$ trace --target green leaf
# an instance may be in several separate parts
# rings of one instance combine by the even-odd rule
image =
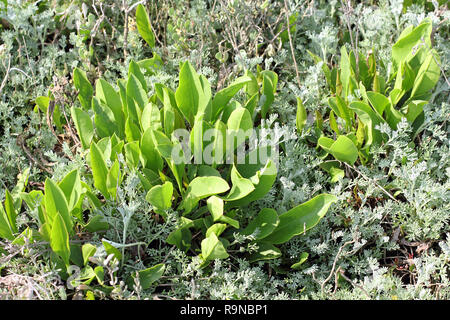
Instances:
[[[256,189],[251,181],[251,180],[242,177],[240,173],[237,170],[235,165],[233,165],[231,172],[232,187],[229,193],[225,197],[221,198],[226,201],[235,201],[243,198]]]
[[[201,256],[202,260],[206,263],[213,260],[218,259],[225,259],[229,256],[225,248],[214,232],[211,232],[208,237],[204,239],[201,243]]]
[[[248,225],[241,233],[244,235],[254,235],[256,240],[259,240],[264,238],[271,234],[279,224],[278,214],[275,210],[268,208],[263,208],[258,214],[256,218],[251,221]]]
[[[108,255],[113,254],[113,255],[116,259],[120,261],[122,259],[122,255],[120,251],[115,247],[107,241],[106,240],[102,240],[102,243],[104,247],[106,252]]]
[[[351,69],[351,65],[349,56],[345,47],[346,46],[341,46],[341,50],[340,71],[340,80],[342,83],[343,97],[346,101],[347,100],[347,96],[351,94],[349,91],[350,78],[352,74]]]
[[[93,176],[94,181],[94,185],[105,197],[109,198],[109,193],[106,185],[108,172],[103,154],[95,143],[93,142],[90,148],[90,159]]]
[[[156,149],[161,156],[167,159],[171,159],[172,155],[173,144],[172,143],[170,139],[161,131],[159,131],[151,130],[152,134],[153,143],[154,143]]]
[[[149,102],[148,97],[140,81],[134,74],[130,74],[127,83],[126,91],[128,108],[131,112],[130,116],[131,116],[134,121],[139,122],[140,118],[139,112],[144,109],[144,108]],[[137,103],[138,109],[137,111],[136,108],[130,109],[130,101],[133,100]]]
[[[428,53],[428,54],[425,60],[422,64],[419,70],[415,79],[411,95],[409,100],[415,99],[416,100],[426,98],[426,96],[435,86],[439,80],[440,76],[440,70],[439,66],[436,62],[436,59],[439,63],[439,58],[437,53],[434,49]]]
[[[96,83],[96,95],[112,112],[114,116],[115,122],[118,128],[119,132],[119,137],[123,137],[124,133],[125,117],[123,112],[122,103],[119,93],[115,91],[115,89],[107,82],[103,79],[100,78]]]
[[[144,161],[144,166],[149,169],[153,170],[155,172],[162,170],[164,163],[155,145],[153,137],[153,130],[150,128],[146,130],[142,136],[140,144],[140,151]]]
[[[133,141],[124,145],[125,157],[127,165],[130,168],[135,168],[138,166],[139,162],[139,157],[140,153],[139,142],[137,141]]]
[[[296,121],[296,125],[298,133],[301,134],[301,133],[303,129],[306,124],[307,119],[307,115],[306,110],[301,99],[302,98],[297,97],[297,106]]]
[[[139,141],[141,138],[141,132],[137,124],[129,117],[128,117],[125,124],[125,135],[128,142]]]
[[[53,225],[57,217],[61,217],[65,225],[67,232],[72,232],[73,225],[69,211],[68,205],[64,194],[59,186],[54,182],[51,179],[47,178],[45,182],[44,188],[45,192],[44,196],[44,200],[46,215],[49,223],[49,227],[53,230]]]
[[[139,33],[146,42],[152,49],[155,45],[155,37],[152,31],[151,26],[150,20],[148,15],[147,12],[142,4],[137,5],[136,14],[136,22],[138,30]]]
[[[272,104],[274,100],[274,93],[276,89],[276,85],[274,85],[269,75],[264,75],[263,78],[263,86],[262,91],[263,93],[260,98],[259,104],[261,107],[261,119],[265,119],[270,107]]]
[[[158,210],[163,211],[168,210],[171,206],[172,202],[173,190],[173,186],[171,182],[167,181],[162,185],[156,185],[150,189],[146,196],[146,200],[154,207]]]
[[[223,89],[216,93],[212,102],[213,115],[213,119],[217,119],[219,117],[220,113],[225,107],[234,95],[242,88],[247,84],[253,80],[247,76],[242,76],[237,79],[226,88]]]
[[[113,199],[116,199],[116,196],[117,190],[121,180],[120,171],[119,161],[115,160],[113,164],[109,170],[107,174],[106,182],[106,186],[109,193]]]
[[[345,176],[345,172],[344,170],[340,168],[340,164],[338,161],[332,160],[330,161],[326,161],[320,164],[319,166],[330,174],[332,183],[337,182],[337,181]]]
[[[148,90],[147,85],[144,74],[142,73],[139,65],[133,60],[131,60],[129,65],[128,76],[132,75],[131,74],[135,75],[141,84],[145,92],[149,91]]]
[[[3,238],[13,241],[14,237],[9,221],[8,217],[4,209],[2,204],[0,202],[0,237]]]
[[[228,191],[230,187],[226,181],[220,177],[214,176],[210,176],[208,177],[197,177],[191,181],[186,191],[185,196],[183,200],[182,207],[187,211],[184,213],[188,213],[197,205],[198,201],[209,196],[219,194]]]
[[[66,265],[69,265],[70,252],[69,239],[69,235],[67,230],[66,225],[61,215],[57,215],[54,220],[52,225],[51,230],[50,244],[53,251],[59,256],[60,256]]]
[[[253,123],[252,118],[250,112],[246,109],[242,107],[238,107],[233,111],[228,119],[227,124],[228,131],[227,132],[229,136],[227,138],[227,148],[229,148],[228,144],[233,142],[234,150],[247,140],[251,136],[253,127]],[[231,137],[235,141],[228,141]]]
[[[218,221],[223,215],[224,203],[222,199],[216,196],[210,196],[207,201],[207,205],[208,209],[212,216],[214,222]]]
[[[388,107],[390,103],[388,98],[381,94],[377,92],[368,91],[367,94],[368,99],[370,103],[380,117],[383,115],[384,110]]]
[[[424,41],[427,46],[431,48],[431,42],[430,38],[432,30],[432,23],[430,18],[425,18],[418,26],[414,28],[411,26],[403,31],[399,37],[397,41],[392,47],[392,59],[394,66],[394,70],[398,68],[402,61],[409,61],[414,54],[413,48]]]
[[[82,187],[79,173],[80,172],[76,169],[68,173],[58,185],[60,187],[64,194],[68,204],[68,208],[70,212],[77,206],[82,195]]]
[[[259,248],[258,248],[257,252],[250,255],[249,258],[249,262],[252,263],[257,261],[275,259],[281,256],[281,252],[278,248],[273,245],[269,243],[264,242],[260,242],[258,243],[257,243]]]
[[[199,76],[188,60],[181,66],[179,77],[179,85],[175,93],[176,103],[179,109],[191,126],[194,126],[194,119],[199,110],[204,110],[209,102],[206,94],[204,93],[202,84]]]
[[[72,106],[71,111],[72,118],[74,121],[83,149],[88,149],[93,138],[94,134],[94,128],[92,120],[87,112],[79,108]]]
[[[153,129],[154,130],[162,130],[161,117],[161,113],[158,107],[154,104],[150,102],[151,103],[147,104],[142,113],[141,120],[141,127],[143,132],[144,132],[149,128]]]
[[[229,203],[233,206],[242,206],[246,205],[263,197],[269,192],[273,185],[276,179],[277,171],[276,165],[274,161],[269,158],[264,166],[260,165],[253,165],[237,164],[237,168],[243,177],[251,180],[255,186],[255,190],[243,198],[236,201]],[[259,154],[261,161],[261,149],[256,149],[255,151],[249,153],[248,158],[252,158],[251,154]]]
[[[301,254],[298,262],[292,265],[291,264],[291,268],[295,270],[299,270],[302,264],[308,259],[309,255],[307,252],[302,252]]]
[[[354,164],[358,157],[358,150],[352,140],[345,136],[340,135],[330,148],[330,152],[337,160],[345,162],[351,165]]]
[[[15,209],[14,205],[14,201],[8,189],[6,189],[5,196],[5,203],[4,203],[7,216],[8,217],[9,225],[13,233],[17,233],[18,231],[16,223],[17,215],[16,209]]]
[[[83,225],[83,229],[84,228],[90,232],[96,232],[106,230],[110,229],[109,228],[109,223],[105,221],[103,216],[99,215],[96,215],[90,219],[86,225]]]
[[[139,279],[142,289],[147,289],[164,274],[165,269],[165,265],[161,263],[154,266],[138,272]]]
[[[366,146],[372,145],[373,143],[380,144],[382,140],[381,133],[374,127],[386,121],[379,115],[367,104],[363,102],[358,101],[354,101],[350,103],[349,108],[355,111],[360,121],[363,122],[367,130]],[[389,104],[386,110],[388,110],[391,106]]]
[[[335,135],[339,135],[340,133],[337,122],[335,118],[334,113],[332,110],[330,113],[329,120],[330,128],[337,134]]]
[[[91,102],[93,94],[93,88],[91,84],[87,78],[86,73],[82,70],[78,68],[75,68],[73,72],[73,81],[74,85],[78,91],[79,92],[78,97],[79,100],[82,106],[85,110],[87,110],[91,109]]]
[[[206,232],[206,238],[208,238],[209,237],[211,233],[213,233],[218,237],[224,232],[228,225],[220,223],[216,223],[209,227]]]
[[[284,213],[279,216],[279,224],[269,236],[263,239],[266,242],[276,244],[281,244],[288,241],[295,236],[303,233],[315,226],[326,213],[331,204],[338,200],[335,196],[327,194],[321,194],[306,202]]]
[[[82,248],[83,264],[86,266],[88,264],[89,260],[90,257],[94,256],[95,253],[97,249],[95,246],[89,243],[87,243],[82,246]]]

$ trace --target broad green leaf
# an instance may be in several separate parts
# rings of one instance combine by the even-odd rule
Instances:
[[[341,134],[337,139],[332,145],[330,149],[331,154],[338,160],[345,162],[351,165],[354,164],[358,157],[358,150],[356,146],[352,141],[352,140],[347,137]]]
[[[138,30],[139,33],[146,42],[152,49],[155,45],[155,37],[153,31],[152,33],[151,25],[149,17],[145,8],[142,4],[137,5],[136,14],[136,22]]]
[[[317,144],[328,153],[331,153],[331,146],[333,145],[334,141],[333,139],[323,136],[319,138]]]
[[[137,141],[133,141],[124,145],[125,157],[127,165],[130,168],[135,168],[138,166],[139,162],[140,151],[139,146],[139,142]]]
[[[130,98],[136,102],[139,109],[136,112],[143,110],[145,106],[149,103],[148,97],[140,81],[134,74],[130,74],[127,84],[126,90],[128,110],[131,110],[129,104]],[[133,115],[128,116],[132,116],[134,121],[139,121],[139,114]]]
[[[251,180],[255,186],[255,190],[248,195],[243,198],[236,201],[231,202],[232,206],[243,206],[259,199],[265,196],[270,190],[272,186],[276,179],[277,172],[277,168],[275,163],[272,159],[268,159],[264,167],[260,165],[252,166],[254,165],[237,165],[237,168],[243,177]],[[260,151],[262,149],[256,149]]]
[[[166,211],[171,207],[172,203],[173,190],[173,186],[171,182],[167,181],[162,185],[157,185],[152,187],[146,195],[146,199],[153,207],[159,211]]]
[[[188,60],[181,66],[179,77],[179,85],[175,93],[176,103],[179,109],[191,126],[194,126],[194,119],[197,114],[198,110],[205,110],[205,106],[211,101],[207,101],[207,97],[204,92],[202,84],[199,76]]]
[[[413,48],[424,41],[427,46],[431,48],[431,42],[430,38],[432,30],[432,23],[430,18],[425,18],[417,27],[413,28],[411,26],[403,31],[399,37],[397,41],[392,47],[392,61],[396,70],[402,61],[407,61],[414,55]]]
[[[330,161],[326,161],[320,164],[319,166],[330,174],[331,180],[332,183],[337,182],[337,181],[345,176],[345,172],[344,170],[340,168],[340,164],[338,161],[332,160]]]
[[[264,242],[261,242],[257,243],[259,248],[258,248],[257,252],[254,253],[249,256],[249,262],[252,263],[257,261],[274,259],[278,258],[282,255],[280,250],[272,244]]]
[[[18,231],[16,223],[17,215],[16,209],[15,209],[14,205],[14,201],[8,189],[6,189],[5,196],[5,202],[4,204],[6,213],[8,218],[9,224],[13,233],[17,233]]]
[[[217,259],[225,259],[229,256],[225,248],[220,240],[219,240],[214,232],[211,232],[210,235],[201,242],[201,258],[205,263]]]
[[[243,145],[246,140],[250,138],[253,133],[253,123],[252,118],[250,112],[246,109],[242,107],[238,107],[233,111],[228,119],[227,124],[226,151],[229,157],[228,153],[232,153],[236,149]]]
[[[93,142],[90,148],[90,159],[93,176],[94,181],[94,185],[104,196],[108,198],[109,194],[106,183],[107,179],[108,171],[104,157],[97,145]]]
[[[359,120],[363,122],[366,128],[367,139],[366,140],[366,146],[370,146],[373,143],[381,144],[381,133],[374,127],[386,121],[378,115],[370,106],[363,102],[358,101],[354,101],[350,103],[349,108],[355,111],[358,116]],[[386,109],[387,110],[389,109],[390,105],[388,105]]]
[[[116,124],[116,121],[114,117],[114,113],[96,97],[93,97],[92,101],[92,105],[95,113],[94,120],[95,126],[97,133],[100,138],[109,137],[115,133],[120,135],[119,130]]]
[[[216,196],[211,196],[207,201],[207,205],[209,212],[210,212],[214,222],[218,221],[223,216],[224,204],[223,200],[220,198]]]
[[[99,215],[95,215],[90,219],[86,225],[83,225],[83,228],[90,232],[95,232],[107,230],[109,229],[109,225],[108,222],[105,221],[103,216]]]
[[[336,134],[337,135],[341,134],[340,133],[336,119],[333,111],[330,112],[329,121],[330,127]]]
[[[228,225],[220,223],[215,223],[207,229],[206,234],[206,238],[208,238],[209,237],[211,233],[213,233],[218,237],[224,232]]]
[[[130,74],[134,74],[141,84],[145,92],[149,91],[148,90],[146,82],[144,75],[141,71],[140,66],[133,60],[131,60],[129,65],[128,76],[132,75]]]
[[[252,220],[248,225],[241,233],[244,235],[254,235],[256,240],[262,239],[270,235],[277,226],[279,222],[278,215],[276,211],[272,209],[268,208],[263,208],[258,214],[255,219]]]
[[[112,198],[112,199],[116,199],[117,190],[121,180],[120,170],[119,161],[115,160],[113,164],[109,170],[108,171],[106,181],[106,186],[108,191]]]
[[[122,103],[120,96],[110,84],[104,80],[100,78],[96,83],[96,95],[112,112],[114,116],[115,122],[119,132],[119,137],[123,137],[124,133],[125,117],[123,112]]]
[[[46,215],[49,223],[49,227],[53,230],[53,226],[54,222],[57,217],[61,217],[66,227],[67,232],[72,232],[72,227],[73,225],[69,211],[68,205],[64,194],[58,185],[50,179],[48,177],[45,182],[44,188],[45,192],[44,196],[44,200]]]
[[[243,76],[238,78],[226,88],[223,89],[216,93],[212,102],[213,119],[217,119],[221,112],[236,93],[247,84],[253,80],[247,76]]]
[[[71,111],[72,118],[74,121],[83,149],[88,149],[93,138],[94,134],[94,128],[92,120],[87,112],[79,108],[72,106]]]
[[[307,252],[302,252],[301,254],[298,262],[292,265],[291,264],[291,268],[295,270],[299,270],[302,264],[308,259],[309,255]]]
[[[82,195],[82,187],[79,173],[80,172],[76,169],[68,173],[58,185],[63,192],[66,198],[68,204],[68,208],[70,212],[72,211],[79,202]]]
[[[427,104],[427,101],[415,100],[416,101],[411,101],[406,107],[406,116],[407,120],[411,123],[413,123],[416,118],[423,112],[423,106]]]
[[[276,89],[276,84],[274,85],[269,75],[264,75],[263,78],[263,84],[262,89],[263,93],[260,98],[259,104],[261,108],[261,119],[265,119],[270,107],[272,104],[274,100],[274,93]]]
[[[263,239],[266,242],[276,244],[285,243],[293,237],[304,233],[316,225],[325,214],[332,203],[338,201],[335,196],[327,194],[321,194],[306,202],[284,213],[279,216],[279,224],[269,236]]]
[[[436,62],[436,60],[440,63],[438,55],[435,50],[431,50],[428,54],[425,60],[422,64],[419,70],[416,78],[414,84],[411,94],[410,100],[417,100],[427,98],[427,94],[433,89],[439,80],[440,76],[440,70],[439,66]]]
[[[163,158],[170,159],[172,155],[172,153],[173,145],[171,141],[162,131],[158,131],[150,129],[151,130],[153,142],[156,149]]]
[[[377,92],[368,91],[367,94],[368,99],[370,103],[374,109],[380,117],[383,115],[384,110],[388,107],[390,103],[388,98],[381,94]]]
[[[141,138],[141,132],[138,125],[129,117],[128,117],[125,124],[125,135],[128,142],[139,141]]]
[[[61,215],[56,215],[51,228],[50,244],[53,251],[60,256],[66,265],[69,265],[70,251],[68,229],[67,231],[66,224]]]
[[[142,289],[147,289],[164,274],[165,269],[165,265],[161,263],[154,266],[138,272],[139,279]]]
[[[185,196],[183,200],[182,206],[187,211],[184,213],[188,213],[197,205],[198,201],[209,196],[218,194],[223,193],[229,190],[229,186],[227,182],[223,179],[214,175],[209,177],[198,177],[192,180],[187,188]]]
[[[342,45],[341,50],[340,71],[340,80],[342,83],[342,91],[344,100],[347,100],[347,96],[350,94],[349,90],[350,78],[352,74],[351,69],[350,59],[346,49],[344,45],[343,47]]]
[[[231,170],[231,175],[232,187],[230,191],[226,196],[222,198],[225,201],[235,201],[243,198],[255,190],[255,188],[251,180],[242,177],[240,173],[237,170],[234,164]]]
[[[0,202],[0,237],[6,239],[13,241],[14,237],[13,232],[10,225],[8,217],[4,209],[2,204]]]
[[[140,150],[144,161],[143,163],[145,167],[154,171],[155,172],[162,170],[164,162],[155,146],[153,137],[153,133],[151,127],[144,132],[141,139]]]
[[[185,252],[191,247],[191,245],[192,235],[189,229],[189,225],[187,225],[179,228],[170,233],[166,241],[169,244],[174,245],[179,249]]]
[[[103,247],[104,245],[105,250],[108,255],[113,254],[113,255],[116,259],[120,261],[122,259],[122,255],[120,251],[117,248],[107,241],[103,239],[102,241]]]
[[[82,246],[82,250],[83,264],[86,265],[88,264],[89,260],[90,257],[94,256],[94,255],[97,250],[97,248],[93,245],[89,243],[87,243]]]
[[[156,105],[150,102],[151,103],[147,104],[142,113],[141,119],[141,123],[142,131],[146,131],[148,128],[152,128],[154,130],[162,130],[161,118],[161,114],[160,111]]]
[[[73,72],[73,82],[75,87],[78,91],[78,98],[82,106],[85,110],[87,110],[91,109],[91,102],[93,94],[93,88],[86,76],[86,73],[82,70],[78,68],[75,68]]]
[[[301,99],[302,98],[297,97],[297,106],[296,121],[296,125],[298,133],[301,134],[303,129],[306,124],[307,119],[307,115],[306,110]]]

